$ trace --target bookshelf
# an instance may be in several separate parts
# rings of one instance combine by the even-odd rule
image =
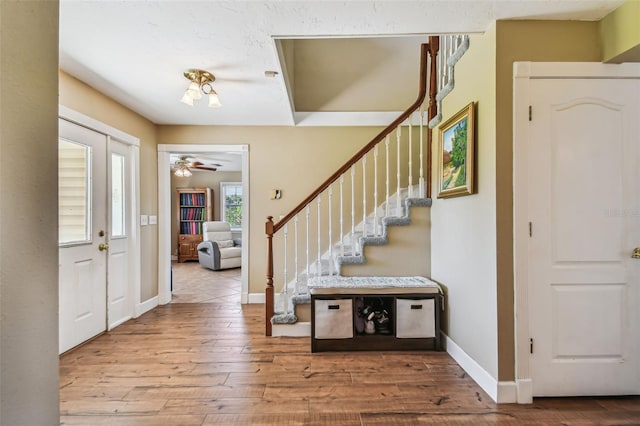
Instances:
[[[177,207],[176,214],[178,225],[178,262],[184,262],[190,260],[198,260],[197,245],[203,240],[202,235],[202,228],[203,222],[212,220],[213,205],[212,207],[213,191],[211,188],[180,188],[175,190],[177,191]]]

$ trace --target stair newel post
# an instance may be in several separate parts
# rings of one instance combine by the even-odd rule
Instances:
[[[437,115],[437,106],[436,97],[438,90],[437,67],[439,55],[438,56],[439,46],[439,36],[430,36],[429,41],[430,71],[428,114],[427,124]],[[427,188],[426,197],[431,199],[432,191],[432,181],[433,177],[432,166],[432,147],[433,131],[428,125],[427,130]]]
[[[340,206],[340,241],[341,239],[340,248],[341,256],[344,256],[344,205],[343,207],[344,201],[343,193],[344,185],[344,173],[340,177]]]
[[[265,336],[272,336],[272,328],[271,319],[274,314],[274,297],[273,274],[273,243],[274,225],[272,216],[268,216],[267,221],[265,225],[265,229],[267,237],[267,261],[266,276],[267,280],[265,292]]]
[[[309,239],[310,231],[310,207],[308,204],[305,208],[306,224],[305,223],[306,229],[306,240],[305,244],[306,258],[306,265],[305,269],[307,282],[310,275],[310,250],[309,246],[310,238]]]
[[[422,105],[419,110],[419,158],[420,165],[419,174],[419,187],[420,197],[424,197],[425,195],[424,165],[424,139],[423,135],[424,121],[424,110]]]
[[[363,178],[362,176],[363,184],[363,237],[367,236],[366,220],[367,216],[367,201],[366,178],[366,168],[367,158],[365,153],[362,159],[362,164]]]
[[[329,186],[328,193],[328,233],[329,255],[329,263],[328,267],[329,271],[328,271],[331,277],[333,274],[333,264],[334,258],[333,251],[332,232],[333,228],[332,213],[333,186]]]
[[[396,130],[397,148],[396,171],[397,169],[396,176],[396,216],[401,217],[401,192],[400,194],[401,188],[401,164],[400,160],[401,152],[401,127],[399,124]]]
[[[352,256],[355,256],[355,176],[356,168],[355,170],[355,163],[351,168],[351,252]]]
[[[374,208],[374,236],[378,236],[378,178],[378,154],[379,156],[378,148],[377,144],[374,149]]]
[[[413,186],[412,165],[412,159],[413,155],[412,150],[412,129],[413,113],[410,114],[408,121],[408,169],[409,167],[408,173],[408,196],[409,198],[413,197],[413,191],[412,184]]]
[[[385,215],[385,217],[389,217],[390,213],[390,208],[389,204],[390,198],[390,178],[389,180],[390,175],[389,162],[390,161],[389,156],[389,148],[390,138],[388,134],[385,139],[385,153],[386,153],[385,157],[386,165],[386,183],[385,181],[386,189]]]

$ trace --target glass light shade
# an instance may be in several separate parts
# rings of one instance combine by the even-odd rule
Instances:
[[[217,94],[214,90],[211,90],[209,94],[208,93],[209,98],[209,102],[207,106],[216,108],[221,106],[221,103]]]
[[[196,100],[201,99],[202,96],[201,91],[199,84],[195,82],[191,82],[189,85],[187,90],[192,92],[192,98]]]
[[[175,175],[179,177],[188,177],[192,176],[192,172],[187,168],[185,167],[180,167],[175,171]]]
[[[190,106],[193,106],[193,100],[194,100],[192,92],[188,89],[187,89],[184,94],[180,101]]]

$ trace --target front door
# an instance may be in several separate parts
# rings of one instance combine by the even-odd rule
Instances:
[[[59,333],[60,354],[106,330],[107,324],[106,309],[108,235],[106,210],[107,210],[106,160],[107,136],[61,119],[59,123]]]
[[[640,174],[638,170],[640,150],[640,81],[631,79],[533,79],[530,84],[531,118],[527,151],[529,233],[528,256],[529,322],[532,341],[531,372],[534,396],[596,395],[639,394],[640,335],[639,316],[640,259],[631,258],[634,248],[640,246]]]
[[[107,203],[109,247],[108,251],[107,290],[107,313],[109,330],[126,321],[132,317],[133,310],[132,277],[130,276],[132,269],[129,264],[129,251],[130,237],[133,227],[131,220],[131,198],[128,193],[131,186],[131,159],[129,146],[110,137],[108,143],[108,192]]]

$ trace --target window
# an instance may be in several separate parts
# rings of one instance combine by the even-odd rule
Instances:
[[[121,237],[125,236],[125,156],[116,153],[112,153],[111,168],[112,168],[111,177],[112,181],[111,183],[112,201],[111,234],[112,237]]]
[[[242,182],[220,182],[221,210],[221,220],[228,222],[233,230],[240,230],[242,223],[242,207],[243,201],[242,186]]]
[[[66,244],[85,243],[91,240],[89,229],[91,225],[90,221],[91,197],[90,185],[91,177],[90,161],[92,153],[90,147],[76,142],[60,139],[59,144],[58,164],[59,228],[59,244]]]

